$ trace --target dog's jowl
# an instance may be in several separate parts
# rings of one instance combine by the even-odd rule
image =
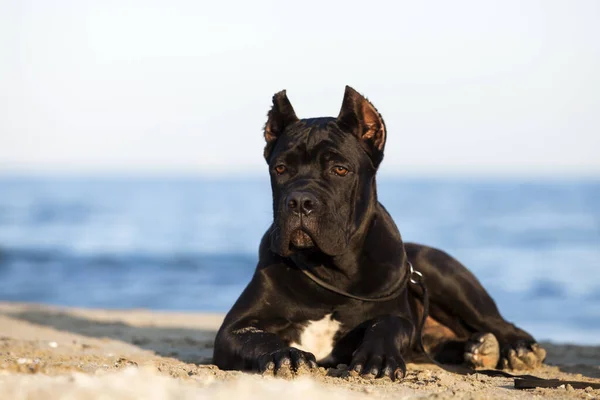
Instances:
[[[395,223],[377,198],[375,175],[383,157],[387,133],[385,123],[373,104],[350,87],[346,89],[339,117],[299,119],[284,91],[275,94],[264,132],[266,143],[264,156],[269,166],[273,201],[273,222],[261,241],[257,268],[250,282],[226,317],[215,339],[214,363],[222,369],[252,370],[277,374],[343,363],[364,376],[398,378],[405,375],[405,362],[418,353],[417,336],[423,311],[423,296],[419,287],[408,283],[410,263],[425,276],[430,295],[430,313],[423,328],[425,348],[438,362],[454,364],[465,363],[474,368],[493,368],[530,369],[539,366],[546,354],[529,334],[503,319],[494,302],[476,278],[461,264],[443,251],[421,245],[403,242]]]

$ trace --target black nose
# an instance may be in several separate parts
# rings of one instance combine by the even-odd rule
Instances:
[[[308,192],[292,192],[286,199],[286,203],[287,209],[293,212],[298,213],[302,213],[308,215],[317,208],[318,204],[317,200],[315,196]]]

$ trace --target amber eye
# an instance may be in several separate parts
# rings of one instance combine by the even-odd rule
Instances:
[[[335,166],[332,171],[337,175],[340,176],[345,176],[347,175],[349,171],[347,168],[340,166]]]
[[[275,168],[275,172],[279,175],[283,174],[287,169],[284,165],[277,165]]]

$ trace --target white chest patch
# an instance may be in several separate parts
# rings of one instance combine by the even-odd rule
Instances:
[[[326,359],[333,349],[333,339],[340,327],[341,323],[331,318],[331,314],[327,314],[323,319],[316,321],[310,321],[301,334],[300,337],[299,343],[291,343],[290,346],[295,347],[301,350],[312,353],[319,362]]]

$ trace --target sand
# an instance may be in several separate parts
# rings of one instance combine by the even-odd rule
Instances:
[[[169,313],[140,310],[116,311],[67,308],[15,303],[0,303],[0,399],[150,399],[243,398],[280,399],[283,394],[287,400],[302,399],[358,399],[376,396],[383,398],[488,399],[565,398],[600,399],[600,390],[578,390],[567,387],[556,389],[515,390],[511,379],[489,377],[476,374],[466,376],[453,374],[428,364],[410,364],[407,376],[403,381],[370,380],[350,375],[343,368],[327,370],[323,369],[288,380],[247,373],[221,371],[210,363],[214,336],[223,316],[203,313]],[[533,372],[539,376],[600,383],[600,347],[543,343],[548,352],[547,365]]]

